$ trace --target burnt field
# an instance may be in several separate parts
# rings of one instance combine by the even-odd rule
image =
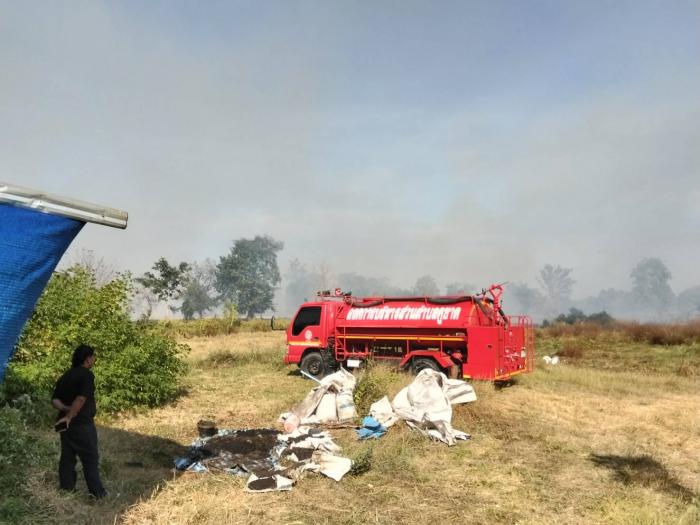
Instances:
[[[547,366],[538,358],[535,373],[521,377],[510,387],[496,389],[491,383],[475,382],[477,402],[454,407],[453,427],[472,434],[472,439],[452,447],[431,443],[399,422],[378,442],[358,442],[350,428],[331,431],[345,454],[364,465],[356,475],[348,475],[339,483],[313,473],[303,478],[290,493],[246,494],[243,479],[224,474],[173,473],[172,461],[196,436],[199,419],[214,419],[221,428],[261,428],[275,426],[277,417],[302,398],[313,385],[299,376],[295,368],[283,366],[284,333],[250,333],[190,338],[189,370],[186,393],[166,407],[101,420],[99,425],[105,480],[111,496],[93,504],[82,493],[66,496],[55,491],[55,473],[48,469],[31,471],[32,523],[192,523],[209,524],[232,523],[482,523],[688,523],[700,522],[700,466],[700,345],[692,338],[660,345],[619,327],[614,329],[555,327],[537,333],[537,355],[560,355],[561,365]],[[357,399],[361,410],[386,393],[391,396],[412,379],[410,375],[377,365],[360,376]]]

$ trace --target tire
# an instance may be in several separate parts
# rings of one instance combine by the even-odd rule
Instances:
[[[426,369],[430,369],[439,372],[444,372],[438,364],[431,358],[414,358],[412,361],[412,370],[414,374],[418,374],[421,370]]]
[[[300,365],[301,370],[310,375],[319,379],[325,376],[327,367],[320,353],[316,351],[313,351],[306,354],[302,359]]]

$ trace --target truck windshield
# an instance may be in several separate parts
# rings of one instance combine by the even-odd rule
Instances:
[[[321,306],[315,306],[313,307],[305,307],[301,309],[294,320],[292,334],[295,335],[299,335],[304,328],[311,326],[316,326],[320,324],[321,312]]]

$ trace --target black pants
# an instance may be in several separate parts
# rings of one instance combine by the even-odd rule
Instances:
[[[98,463],[97,431],[95,426],[93,422],[86,424],[71,425],[66,431],[61,433],[61,454],[59,464],[59,482],[62,489],[71,491],[75,489],[77,475],[75,470],[76,456],[80,458],[83,468],[84,475],[89,493],[96,497],[104,497],[106,493],[99,476]]]

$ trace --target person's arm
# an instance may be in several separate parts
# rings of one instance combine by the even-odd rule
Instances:
[[[67,412],[71,409],[70,408],[69,406],[64,404],[60,399],[56,398],[52,399],[52,406],[61,412]]]
[[[75,399],[69,408],[68,413],[62,418],[57,421],[57,423],[65,422],[68,427],[71,420],[79,413],[83,406],[87,398],[79,395]]]

